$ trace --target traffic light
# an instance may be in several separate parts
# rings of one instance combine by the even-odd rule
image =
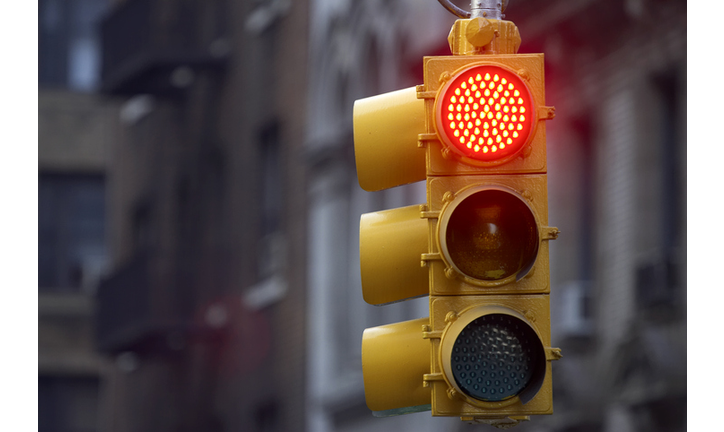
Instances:
[[[448,38],[453,56],[424,57],[424,85],[356,101],[354,109],[354,136],[358,178],[363,189],[371,191],[427,180],[427,203],[362,215],[360,226],[360,254],[363,297],[369,304],[382,305],[421,296],[429,295],[430,317],[367,329],[363,334],[362,359],[366,401],[376,417],[431,410],[433,416],[458,416],[465,421],[488,423],[504,428],[537,414],[552,414],[551,361],[560,357],[560,349],[550,347],[550,286],[548,241],[557,237],[558,229],[548,226],[548,213],[545,121],[554,117],[554,109],[545,105],[543,54],[516,54],[521,39],[513,22],[478,17],[457,20]]]

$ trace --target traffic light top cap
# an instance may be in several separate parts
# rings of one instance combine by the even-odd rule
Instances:
[[[482,17],[467,19],[460,19],[455,22],[448,37],[449,46],[453,55],[513,54],[517,53],[521,43],[521,38],[517,27],[513,22],[496,19],[489,19]]]

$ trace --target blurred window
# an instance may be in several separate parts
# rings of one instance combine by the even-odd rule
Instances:
[[[282,182],[284,174],[281,169],[280,140],[280,128],[278,122],[274,122],[261,130],[259,140],[260,146],[261,180],[262,236],[274,234],[280,229],[283,203],[283,197]]]
[[[659,123],[660,131],[661,173],[660,182],[662,190],[661,217],[661,236],[664,249],[679,248],[682,235],[681,223],[682,213],[682,194],[683,187],[680,161],[685,153],[685,142],[680,138],[684,136],[681,111],[685,105],[681,100],[681,82],[686,80],[680,76],[678,69],[672,69],[658,76],[653,79],[657,99],[659,100],[660,119]]]
[[[99,379],[94,377],[57,377],[40,375],[38,381],[38,417],[39,425],[38,432],[93,432],[97,430],[98,398]]]
[[[93,91],[99,81],[100,71],[100,38],[98,26],[110,0],[39,0],[39,37],[38,54],[39,70],[38,77],[40,87],[66,88],[77,91]]]
[[[580,153],[577,164],[580,168],[580,188],[578,192],[578,201],[580,206],[578,251],[579,255],[579,270],[578,279],[586,281],[592,280],[593,276],[594,250],[594,219],[595,205],[594,201],[595,193],[595,169],[597,165],[594,157],[595,153],[593,145],[594,139],[591,121],[593,117],[587,112],[572,121],[579,137],[578,145]],[[589,284],[584,284],[584,298],[588,298]],[[588,307],[584,307],[585,318],[590,317]]]
[[[157,245],[157,230],[156,228],[153,201],[147,198],[139,201],[134,207],[131,218],[132,238],[134,250],[138,253],[143,253],[153,251]]]
[[[39,178],[39,260],[38,265],[39,291],[74,292],[78,291],[94,277],[100,274],[106,260],[105,237],[105,188],[103,175],[98,174],[41,174]]]
[[[281,271],[284,261],[284,238],[282,232],[282,224],[284,200],[283,182],[285,174],[282,168],[280,132],[280,125],[276,120],[261,129],[258,135],[260,175],[259,193],[260,205],[260,246],[261,254],[259,255],[258,268],[260,280]]]
[[[637,309],[642,310],[675,311],[682,306],[681,298],[685,284],[682,254],[684,233],[682,221],[685,216],[686,206],[684,202],[685,178],[682,174],[682,157],[686,152],[683,129],[686,123],[681,122],[683,106],[681,98],[683,77],[678,66],[651,77],[651,93],[646,102],[654,120],[645,132],[657,138],[646,155],[651,165],[657,167],[649,184],[639,186],[642,190],[639,194],[659,197],[654,203],[652,217],[645,219],[643,223],[659,228],[651,243],[652,249],[640,259],[634,271],[637,301]]]

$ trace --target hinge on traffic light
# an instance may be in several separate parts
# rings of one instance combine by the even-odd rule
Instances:
[[[546,353],[546,360],[549,361],[553,361],[558,360],[563,357],[562,356],[562,352],[560,348],[546,347],[545,351]]]
[[[555,118],[555,107],[549,106],[540,106],[542,107],[538,107],[538,118],[541,120],[551,120],[551,119]]]
[[[430,326],[428,325],[423,325],[422,331],[424,340],[425,339],[440,339],[442,334],[442,331],[432,331]]]
[[[433,373],[429,374],[424,374],[423,377],[423,387],[428,387],[430,386],[430,382],[437,381],[444,381],[444,377],[443,377],[442,373]]]
[[[421,218],[432,219],[438,219],[440,214],[440,211],[430,211],[426,210],[426,207],[422,208],[424,206],[421,206],[421,210],[420,215]]]
[[[557,239],[560,233],[559,229],[555,227],[543,227],[542,232],[542,240],[553,240]]]
[[[427,142],[430,141],[439,141],[438,135],[435,133],[422,133],[418,134],[418,147],[420,148],[425,147]]]
[[[421,254],[421,267],[425,267],[427,266],[429,261],[442,261],[442,256],[438,253],[423,253],[425,254]]]
[[[420,99],[433,99],[436,97],[437,93],[436,91],[426,91],[424,85],[418,85],[415,87],[417,94],[417,98]]]

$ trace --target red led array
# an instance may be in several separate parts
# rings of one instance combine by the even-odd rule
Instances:
[[[438,101],[438,131],[446,143],[463,156],[482,161],[494,161],[510,156],[522,148],[527,142],[532,129],[533,111],[531,97],[525,84],[517,75],[503,68],[487,65],[482,65],[468,69],[453,79],[444,89]]]

